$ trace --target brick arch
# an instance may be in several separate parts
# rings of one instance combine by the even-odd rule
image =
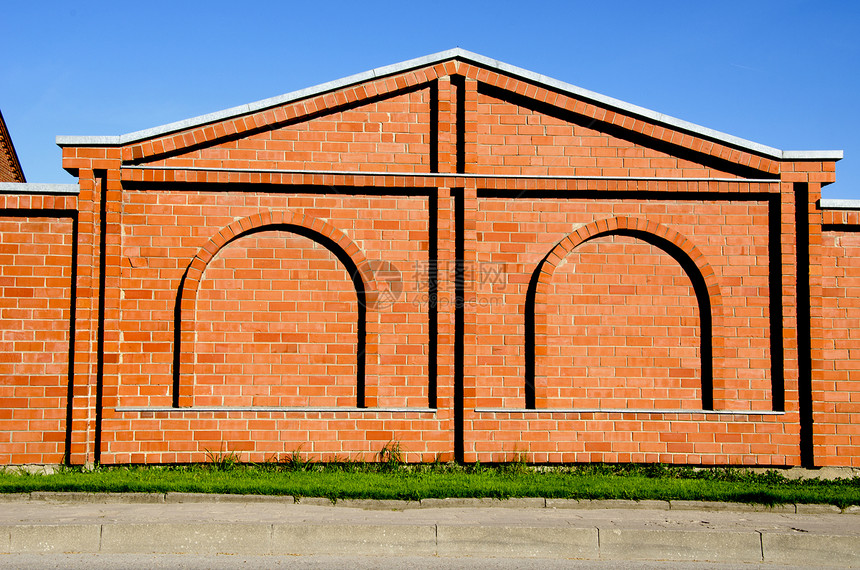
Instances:
[[[583,225],[556,244],[538,264],[529,283],[525,309],[526,357],[525,395],[527,408],[536,408],[540,387],[536,386],[536,316],[535,305],[546,302],[546,289],[552,281],[556,269],[564,258],[578,246],[596,238],[615,235],[633,237],[657,247],[675,259],[690,279],[697,298],[701,331],[700,337],[701,343],[702,409],[714,409],[713,397],[714,391],[713,379],[714,363],[723,357],[722,335],[714,335],[714,329],[722,325],[723,305],[721,292],[714,270],[708,263],[705,256],[688,238],[664,225],[643,219],[626,217],[599,220]]]
[[[347,236],[323,220],[295,211],[267,211],[235,221],[222,229],[201,247],[187,268],[179,286],[175,310],[174,349],[174,384],[173,399],[174,407],[190,407],[193,394],[193,380],[182,369],[187,368],[194,353],[195,335],[192,330],[187,330],[187,325],[194,322],[198,289],[207,267],[219,251],[238,239],[252,234],[270,231],[286,231],[311,239],[329,250],[342,264],[352,278],[358,302],[357,383],[357,407],[365,407],[365,378],[367,354],[376,354],[375,350],[368,350],[367,338],[374,335],[367,335],[367,311],[375,306],[378,296],[378,291],[371,266],[361,249]],[[192,349],[183,355],[183,346],[191,345]]]

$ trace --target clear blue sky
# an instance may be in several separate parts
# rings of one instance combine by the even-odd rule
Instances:
[[[29,182],[74,182],[60,167],[60,152],[54,141],[56,135],[119,135],[286,93],[367,70],[455,47],[460,47],[622,100],[753,141],[786,150],[844,150],[845,158],[837,164],[837,182],[824,189],[825,198],[860,198],[860,2],[816,0],[675,1],[457,2],[282,2],[259,0],[252,2],[172,2],[6,2],[1,12],[6,55],[0,64],[0,105]]]

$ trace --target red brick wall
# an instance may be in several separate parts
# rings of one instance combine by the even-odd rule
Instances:
[[[331,251],[308,238],[280,231],[267,231],[239,238],[222,249],[208,265],[197,294],[194,320],[191,326],[196,342],[184,349],[194,362],[189,374],[195,377],[192,404],[206,406],[354,406],[356,401],[358,299],[350,276]],[[233,378],[242,378],[243,382],[237,385]]]
[[[6,142],[0,136],[0,182],[22,182],[22,177],[13,156],[4,143]]]
[[[535,343],[543,348],[536,356],[536,378],[548,407],[660,409],[701,409],[701,331],[698,305],[691,281],[677,262],[657,247],[628,236],[614,235],[594,239],[583,244],[565,257],[555,270],[552,281],[542,292],[545,297],[533,309],[545,324],[544,334],[537,333]]]
[[[183,297],[180,390],[189,397],[182,405],[239,407],[248,406],[326,407],[356,408],[359,359],[364,362],[363,378],[368,406],[427,409],[429,400],[428,317],[419,288],[428,270],[428,197],[417,195],[366,196],[355,193],[277,195],[220,193],[215,207],[208,192],[134,190],[123,192],[123,213],[118,218],[119,235],[111,236],[125,269],[119,282],[118,320],[107,324],[121,338],[117,352],[125,356],[107,368],[105,384],[111,407],[171,406],[174,395],[174,344],[177,292],[189,259],[206,247],[211,238],[236,219],[244,233],[222,245],[201,272],[194,297],[187,293],[193,280],[186,279]],[[329,426],[334,413],[291,411],[291,428],[285,434],[253,413],[242,429],[252,431],[229,449],[248,452],[253,460],[263,460],[299,449],[312,454],[371,455],[390,439],[409,440],[411,428],[389,427],[374,417],[376,437],[369,441],[354,419],[333,430]],[[202,460],[223,442],[214,424],[228,423],[204,419],[185,424],[194,442],[171,442],[159,428],[124,435],[121,442],[106,436],[101,461],[128,461],[153,448],[149,438],[167,442],[158,461]],[[396,286],[392,296],[364,300],[368,337],[363,355],[358,353],[359,301],[353,276],[357,268],[347,268],[331,249],[318,241],[324,238],[340,241],[338,250],[355,255],[348,243],[361,243],[366,266],[385,279],[387,271],[395,271]],[[126,411],[105,414],[106,425],[126,426],[142,413]],[[287,220],[255,220],[260,211],[297,213]],[[319,219],[326,219],[325,227],[315,227]],[[430,430],[438,429],[436,420],[431,420]],[[356,419],[368,414],[355,411]],[[408,451],[425,452],[405,445]]]
[[[3,295],[0,310],[0,437],[0,464],[23,463],[61,463],[65,451],[71,295],[73,220],[71,212],[60,210],[70,205],[71,200],[24,196],[0,196],[0,291]]]
[[[855,387],[850,380],[853,234],[821,232],[820,185],[833,180],[833,162],[784,162],[461,61],[451,60],[125,145],[64,147],[64,165],[80,178],[78,250],[71,264],[71,218],[54,216],[53,226],[24,226],[39,215],[5,216],[3,238],[25,234],[31,240],[9,267],[37,267],[34,251],[44,243],[68,248],[43,271],[68,285],[43,300],[63,300],[38,334],[30,320],[12,319],[10,354],[19,352],[13,342],[41,342],[36,361],[51,361],[52,401],[34,399],[46,380],[18,366],[15,373],[23,397],[0,433],[0,443],[54,441],[37,455],[17,446],[0,454],[4,463],[58,462],[67,451],[71,463],[158,463],[203,461],[214,452],[236,452],[242,460],[263,461],[299,451],[313,458],[371,458],[389,441],[399,442],[408,460],[505,461],[521,456],[540,462],[600,461],[778,465],[858,463],[851,428]],[[70,271],[76,266],[74,369],[68,371]],[[27,300],[11,292],[3,297],[2,311],[25,311]],[[21,410],[52,417],[52,423],[22,427]],[[69,427],[63,397],[70,387],[74,396]]]
[[[588,127],[565,120],[573,118],[559,109],[552,109],[558,116],[543,113],[538,109],[548,110],[537,101],[516,97],[512,93],[493,91],[493,95],[481,93],[479,89],[477,115],[477,171],[513,175],[547,175],[677,177],[736,177],[730,174],[682,159]],[[499,99],[506,96],[520,103]]]
[[[857,354],[860,349],[860,236],[860,211],[825,211],[824,221],[828,230],[822,233],[821,263],[822,275],[821,316],[813,321],[813,354],[817,356],[813,373],[815,440],[815,455],[827,464],[860,467],[860,373],[860,361]]]
[[[430,172],[430,90],[426,88],[368,104],[290,124],[276,130],[269,130],[243,138],[162,160],[147,163],[155,165],[206,167],[395,172]]]
[[[26,181],[5,123],[1,112],[0,114],[0,183],[5,182],[21,183]]]
[[[591,223],[623,217],[663,224],[696,242],[714,272],[719,294],[715,296],[715,335],[720,365],[715,367],[715,390],[721,407],[738,410],[770,410],[770,380],[768,280],[768,208],[766,203],[721,201],[665,202],[635,200],[540,200],[488,198],[480,201],[482,211],[477,226],[479,266],[485,271],[501,271],[501,279],[485,278],[480,291],[485,301],[474,306],[481,329],[506,346],[524,343],[524,313],[503,308],[525,306],[529,280],[541,259],[572,230]],[[535,343],[546,348],[537,354],[538,369],[574,357],[548,338],[553,324],[546,314],[561,303],[573,314],[587,314],[589,326],[639,326],[616,321],[634,316],[637,299],[628,297],[631,286],[640,288],[643,302],[667,317],[670,310],[698,322],[698,311],[689,280],[676,260],[655,246],[632,238],[623,238],[631,249],[627,254],[616,253],[611,260],[603,258],[600,266],[582,267],[578,260],[606,240],[621,239],[608,237],[584,243],[565,256],[535,309],[536,327],[545,326],[547,331],[539,331]],[[482,394],[498,381],[522,391],[523,351],[518,351],[504,358],[492,358],[494,346],[478,346],[478,357],[488,359],[481,367],[488,378],[478,393]],[[623,336],[600,328],[584,335],[565,335],[569,342],[597,343],[601,355],[624,357],[614,347],[628,344],[644,346],[642,330],[632,330]],[[686,345],[695,352],[684,352],[684,358],[698,357],[698,327],[686,323],[685,335],[663,333],[678,340],[676,348]],[[576,282],[591,294],[574,307],[562,295],[573,295]],[[480,405],[492,407],[503,405],[502,400],[491,397]],[[588,376],[607,380],[615,375],[604,370]],[[680,406],[645,406],[650,407],[700,407],[700,398]],[[677,279],[677,283],[659,285],[659,280]],[[493,369],[493,361],[499,361],[500,369]],[[678,360],[674,374],[683,368]],[[668,366],[659,376],[670,375]],[[593,402],[575,407],[594,407]]]
[[[540,461],[671,461],[689,463],[758,462],[785,463],[794,452],[788,443],[795,431],[787,416],[756,417],[741,412],[772,410],[768,255],[768,204],[762,201],[734,202],[729,195],[713,201],[589,200],[528,199],[524,196],[514,200],[491,198],[480,200],[476,235],[478,256],[489,269],[501,264],[505,278],[481,285],[473,309],[477,314],[474,379],[477,409],[520,408],[525,406],[526,312],[529,282],[541,259],[573,229],[617,219],[664,225],[651,231],[658,234],[670,228],[694,242],[709,265],[698,272],[713,271],[713,408],[737,413],[706,415],[584,412],[524,412],[516,417],[480,411],[474,420],[475,457],[483,461],[529,451]],[[609,235],[586,241],[574,234],[569,253],[559,260],[547,284],[535,286],[535,389],[538,409],[702,409],[700,314],[689,276],[665,250],[633,237]]]

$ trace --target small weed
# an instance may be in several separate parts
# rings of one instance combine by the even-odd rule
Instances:
[[[392,470],[404,464],[403,453],[401,445],[398,441],[391,440],[385,444],[377,454],[377,460],[387,469]]]
[[[466,464],[464,467],[464,472],[468,474],[473,474],[471,475],[479,474],[487,470],[487,468],[483,466],[479,460],[477,460],[471,464]]]
[[[230,471],[235,469],[241,462],[239,456],[234,452],[228,452],[222,445],[222,449],[218,451],[205,450],[206,462],[208,466],[217,471]]]
[[[301,454],[302,445],[290,453],[287,457],[283,459],[283,463],[288,471],[307,471],[312,465],[310,458],[304,459]]]
[[[516,453],[515,459],[500,466],[500,470],[504,473],[515,475],[523,475],[532,472],[532,470],[527,461],[527,457],[525,453],[520,451]]]

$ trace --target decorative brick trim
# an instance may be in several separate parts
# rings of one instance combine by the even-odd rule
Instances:
[[[152,166],[124,166],[121,171],[123,182],[141,184],[150,183],[161,184],[178,182],[200,184],[268,184],[275,185],[398,188],[419,188],[462,187],[472,178],[478,191],[489,190],[526,191],[533,190],[562,191],[585,190],[610,191],[714,192],[730,194],[751,193],[779,193],[779,180],[753,179],[619,177],[587,176],[508,176],[484,174],[443,174],[325,171],[296,171],[257,169],[179,168]]]

